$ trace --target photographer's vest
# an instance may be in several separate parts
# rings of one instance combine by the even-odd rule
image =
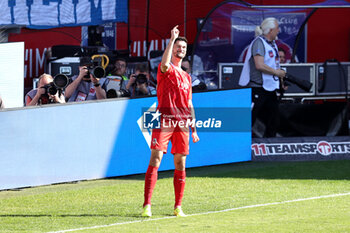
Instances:
[[[251,51],[253,43],[256,41],[254,40],[260,39],[263,43],[265,49],[264,62],[266,65],[274,69],[279,69],[278,49],[275,43],[267,43],[266,39],[262,37],[256,37],[251,43],[249,46],[244,64],[240,78],[239,83],[240,86],[247,86],[250,80],[250,66],[249,61],[252,55]],[[264,73],[262,71],[262,76],[263,82],[262,86],[265,90],[269,91],[273,91],[279,88],[279,78],[273,75]]]

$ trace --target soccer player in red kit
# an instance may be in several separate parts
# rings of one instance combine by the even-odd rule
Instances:
[[[174,162],[175,168],[173,181],[174,185],[175,198],[174,215],[179,216],[186,216],[183,212],[181,206],[185,185],[185,180],[186,176],[185,169],[186,157],[189,153],[189,128],[178,122],[186,123],[187,119],[195,119],[192,101],[192,94],[191,77],[184,71],[181,68],[182,59],[185,57],[187,49],[187,40],[183,37],[179,37],[178,25],[171,30],[171,38],[163,54],[161,62],[158,68],[157,79],[157,93],[158,105],[157,109],[161,114],[161,125],[160,129],[153,129],[152,133],[151,148],[151,156],[148,168],[145,177],[144,201],[142,216],[147,217],[152,216],[151,209],[151,198],[158,176],[158,170],[164,153],[166,153],[169,140],[172,142],[172,147],[171,152],[174,156]],[[195,127],[192,127],[192,134],[193,142],[198,142],[199,140]],[[167,121],[167,125],[162,123]]]

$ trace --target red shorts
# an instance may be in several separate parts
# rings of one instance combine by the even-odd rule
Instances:
[[[153,129],[152,132],[151,149],[155,149],[161,151],[163,151],[163,153],[166,153],[169,142],[169,140],[171,141],[172,145],[171,153],[173,154],[177,153],[185,155],[189,155],[189,129],[185,127],[178,127],[180,126],[173,127],[169,127],[165,128],[162,126],[161,128],[157,129]]]

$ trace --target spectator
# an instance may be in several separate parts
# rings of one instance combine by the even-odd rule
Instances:
[[[38,88],[37,89],[33,89],[26,94],[25,99],[25,105],[28,106],[32,106],[45,104],[56,103],[65,103],[65,98],[63,94],[58,91],[55,95],[51,95],[48,91],[49,84],[50,85],[53,81],[53,77],[51,75],[43,73],[39,78],[38,84]]]
[[[126,60],[122,58],[117,58],[113,65],[113,69],[112,70],[108,75],[107,77],[109,80],[107,87],[107,98],[126,97],[130,96],[130,94],[126,87],[126,83],[128,82],[128,79],[126,75],[127,65]]]
[[[123,58],[117,58],[114,63],[114,67],[110,74],[112,76],[119,76],[126,82],[128,81],[128,77],[124,74],[126,74],[127,67],[127,63],[125,59]]]
[[[144,63],[142,63],[135,66],[135,73],[130,75],[130,79],[126,87],[130,92],[131,93],[131,97],[154,95],[156,94],[156,88],[155,88],[151,85],[152,83],[150,80],[150,75],[148,65]]]
[[[101,99],[106,99],[106,87],[109,81],[105,78],[99,78],[101,79],[95,77],[90,73],[88,68],[93,66],[92,62],[90,57],[80,57],[79,75],[72,76],[72,83],[70,83],[66,89],[65,95],[68,100],[68,102],[81,101]]]
[[[190,62],[186,57],[182,62],[181,68],[189,74],[191,74],[190,75],[192,79],[192,91],[197,91],[206,90],[206,84],[200,80],[199,79],[196,75],[192,74],[192,70],[191,67]]]
[[[286,53],[284,49],[280,48],[278,48],[278,53],[280,61],[280,64],[286,63]]]

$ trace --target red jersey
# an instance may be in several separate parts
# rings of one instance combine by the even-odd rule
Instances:
[[[175,67],[174,65],[170,63],[170,66],[168,71],[164,73],[161,72],[161,63],[158,67],[157,80],[157,90],[158,108],[160,113],[162,113],[162,117],[167,118],[181,120],[187,119],[191,117],[191,112],[189,106],[189,100],[192,99],[192,95],[191,76],[180,68]]]

